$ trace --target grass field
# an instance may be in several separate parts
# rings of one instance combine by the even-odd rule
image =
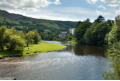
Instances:
[[[66,46],[58,44],[54,44],[45,42],[40,42],[39,44],[35,44],[28,46],[30,47],[26,47],[22,50],[24,51],[0,51],[0,55],[1,59],[3,57],[15,57],[20,56],[33,55],[37,53],[49,52],[54,51],[60,50],[66,48]]]
[[[41,53],[46,52],[48,52],[60,50],[66,48],[66,46],[58,44],[54,44],[45,42],[41,42],[41,43],[34,45],[30,45],[30,46],[25,48],[23,52],[24,55],[28,54],[29,55],[35,54],[39,52],[39,53],[43,52]],[[29,48],[29,49],[28,50],[28,48]]]

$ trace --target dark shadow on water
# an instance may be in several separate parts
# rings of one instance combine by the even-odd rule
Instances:
[[[66,51],[73,52],[75,55],[80,56],[92,55],[93,56],[101,56],[105,57],[105,54],[107,47],[101,46],[102,47],[98,46],[84,46],[86,45],[82,46],[84,45],[79,46],[81,45],[77,45],[75,46],[69,46],[65,49],[63,50]]]

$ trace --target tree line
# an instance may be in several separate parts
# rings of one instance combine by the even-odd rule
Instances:
[[[105,21],[105,18],[103,16],[99,16],[92,24],[89,19],[86,20],[82,22],[79,22],[77,26],[76,25],[75,33],[75,37],[78,44],[82,44],[93,45],[102,45],[106,44],[105,37],[106,39],[107,32],[108,34],[111,30],[114,23],[114,21],[112,20]]]
[[[40,42],[41,38],[41,37],[37,31],[35,30],[27,32],[19,31],[18,31],[14,28],[9,28],[9,29],[5,26],[1,26],[0,29],[0,50],[3,50],[1,51],[6,50],[23,50],[23,49],[26,45],[27,47],[31,44],[36,44]]]

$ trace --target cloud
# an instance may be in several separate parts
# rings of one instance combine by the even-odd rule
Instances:
[[[98,8],[105,10],[106,10],[106,7],[102,6],[104,5],[99,5]]]
[[[73,20],[71,21],[76,20],[74,21],[80,20],[84,20],[85,18],[89,18],[93,19],[97,17],[99,15],[109,16],[110,19],[112,14],[116,13],[114,14],[119,14],[119,9],[117,7],[120,3],[120,0],[89,0],[85,0],[91,5],[88,5],[88,6],[92,5],[93,6],[89,8],[87,7],[85,9],[85,7],[81,5],[79,6],[75,5],[74,7],[73,3],[74,5],[73,1],[74,1],[76,5],[76,0],[68,0],[68,2],[63,3],[62,4],[61,0],[0,0],[0,9],[6,10],[10,12],[20,14],[31,17],[36,18],[46,19],[57,20]],[[54,5],[62,5],[60,6],[52,6]],[[81,1],[83,0],[79,0],[77,1]],[[66,1],[64,0],[63,0],[63,2]],[[119,1],[119,3],[117,2],[118,1]]]
[[[88,0],[86,1],[90,4],[95,4],[98,0]]]
[[[57,5],[61,4],[60,0],[57,0],[53,3]]]
[[[57,5],[61,3],[60,0],[56,0],[52,2],[53,1],[47,0],[0,0],[0,7],[1,9],[10,10],[22,10],[35,9],[42,7],[46,7],[52,4]]]
[[[109,16],[113,15],[112,14],[112,13],[99,10],[96,10],[97,15]]]
[[[96,8],[100,9],[95,12],[103,14],[101,13],[104,12],[100,10],[106,10],[104,14],[106,14],[106,12],[109,16],[108,12],[109,13],[112,12],[112,14],[120,15],[120,13],[118,13],[120,10],[120,0],[86,0],[89,4],[94,3],[92,5],[98,6]],[[109,12],[109,11],[110,11],[111,12]]]
[[[120,10],[117,10],[115,13],[118,15],[120,15]]]
[[[119,4],[110,4],[107,6],[113,7],[111,8],[116,8],[120,6]]]
[[[58,12],[61,13],[71,14],[78,15],[76,14],[83,15],[94,15],[95,11],[96,10],[91,10],[86,8],[78,7],[60,7]],[[57,10],[59,8],[54,8]]]

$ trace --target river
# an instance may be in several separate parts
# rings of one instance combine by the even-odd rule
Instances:
[[[104,47],[88,46],[68,46],[67,48],[59,51],[50,52],[46,53],[41,53],[36,55],[30,56],[21,57],[11,58],[7,58],[0,60],[0,77],[15,77],[16,79],[29,80],[67,80],[102,80],[104,79],[103,75],[107,70],[111,68],[110,65],[109,61],[105,56],[104,54],[106,49]],[[54,41],[48,41],[46,42],[53,43],[58,43],[62,44],[62,43]],[[69,45],[68,43],[67,45]]]

